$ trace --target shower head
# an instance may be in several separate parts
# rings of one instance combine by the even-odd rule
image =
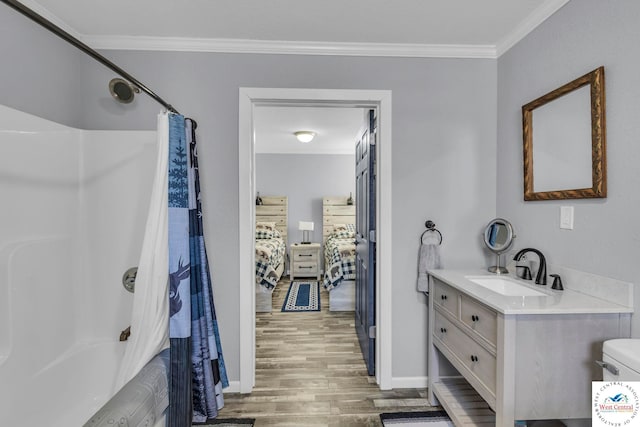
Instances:
[[[113,78],[109,83],[109,90],[114,99],[121,103],[130,103],[133,101],[135,94],[140,92],[140,89],[127,81],[121,78]]]

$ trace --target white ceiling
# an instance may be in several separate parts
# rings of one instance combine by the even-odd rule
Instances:
[[[155,36],[307,41],[442,44],[495,44],[543,3],[538,0],[322,0],[136,0],[38,0],[37,2],[83,35],[104,35]]]
[[[314,107],[257,106],[254,110],[255,153],[285,153],[308,154],[354,154],[356,138],[364,120],[364,108]],[[311,143],[299,143],[293,133],[300,130],[309,130],[317,134]]]
[[[292,54],[494,58],[498,57],[571,0],[238,0],[20,0],[27,6],[95,49],[131,49]],[[255,126],[257,152],[336,153],[353,152],[353,144],[361,123],[363,112],[359,109],[294,107],[260,107],[257,112]],[[292,134],[295,130],[312,130],[318,134],[313,142],[304,146],[296,142]]]
[[[93,47],[123,49],[131,48],[236,51],[359,55],[496,57],[571,0],[269,0],[20,0],[26,5],[67,30]]]

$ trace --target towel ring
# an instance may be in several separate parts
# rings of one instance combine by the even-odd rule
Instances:
[[[437,229],[435,228],[435,224],[432,220],[427,220],[425,223],[425,227],[428,229],[424,231],[420,237],[420,240],[421,244],[425,244],[424,243],[423,239],[426,233],[434,232],[438,234],[440,240],[438,244],[442,244],[443,238],[441,232]]]

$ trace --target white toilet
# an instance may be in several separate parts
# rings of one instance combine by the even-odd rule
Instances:
[[[603,368],[603,381],[640,381],[640,339],[614,339],[603,342],[603,362],[598,362]]]

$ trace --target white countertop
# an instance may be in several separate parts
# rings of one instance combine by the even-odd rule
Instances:
[[[527,281],[517,278],[512,274],[498,276],[482,270],[453,270],[443,269],[430,271],[430,274],[456,289],[476,299],[499,312],[505,314],[569,314],[602,313],[633,313],[633,308],[617,304],[579,292],[566,289],[562,291],[551,290],[552,279],[548,281],[548,286],[536,285],[533,280]],[[519,284],[543,293],[546,296],[506,296],[492,291],[469,280],[464,276],[506,277],[517,280]]]

